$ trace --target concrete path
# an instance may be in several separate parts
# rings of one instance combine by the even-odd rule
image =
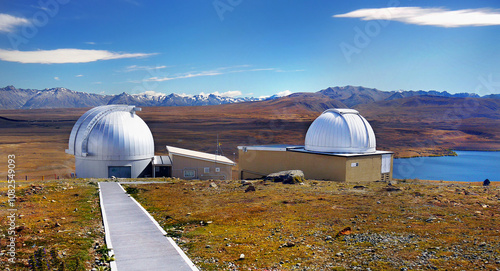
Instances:
[[[101,207],[105,229],[106,242],[108,247],[113,250],[111,253],[115,255],[115,262],[112,262],[112,269],[120,271],[137,270],[152,270],[173,271],[198,270],[195,266],[170,237],[165,237],[166,233],[141,205],[126,193],[119,183],[113,182],[99,182],[100,192]]]

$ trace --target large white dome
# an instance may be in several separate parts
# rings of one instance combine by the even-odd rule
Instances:
[[[152,133],[147,125],[135,112],[141,109],[134,106],[120,105],[108,105],[94,108],[88,111],[78,119],[71,132],[67,153],[86,159],[101,160],[135,160],[152,158],[154,155],[154,143]]]
[[[305,149],[311,151],[335,153],[366,153],[375,152],[376,144],[375,135],[372,128],[366,119],[360,115],[358,111],[351,109],[330,109],[325,111],[312,123],[307,132],[305,139]]]

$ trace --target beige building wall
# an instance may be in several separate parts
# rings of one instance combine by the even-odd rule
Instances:
[[[173,154],[172,155],[172,177],[174,177],[188,180],[191,179],[209,180],[210,179],[222,179],[220,180],[232,179],[232,166],[226,164],[218,163],[213,162],[199,159],[190,158]],[[208,172],[204,172],[206,168],[208,168]],[[217,173],[217,167],[220,170]],[[194,177],[192,174],[194,170]]]
[[[347,175],[346,173],[346,181],[348,182],[365,181],[375,181],[381,179],[381,164],[382,162],[381,155],[371,155],[367,156],[363,156],[349,157],[346,164],[345,163]]]
[[[310,179],[327,180],[343,182],[374,181],[381,180],[381,171],[382,155],[366,155],[350,157],[346,156],[341,156],[327,155],[290,151],[277,151],[247,150],[246,152],[240,149],[239,152],[239,158],[240,178],[260,178],[271,173],[286,170],[299,169],[303,171],[306,178]],[[390,178],[392,178],[392,158],[391,161],[391,167]]]

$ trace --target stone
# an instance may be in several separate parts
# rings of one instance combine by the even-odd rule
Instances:
[[[392,185],[389,185],[383,189],[386,189],[384,190],[390,192],[401,191],[401,189]]]
[[[213,182],[211,182],[210,185],[211,188],[218,188],[217,184],[216,184]]]
[[[25,226],[19,226],[15,228],[15,231],[18,233],[24,230],[25,230]]]
[[[244,254],[240,254],[239,259],[240,260],[241,260],[245,259],[245,255]]]
[[[483,182],[483,186],[489,186],[490,184],[491,183],[489,179],[485,179]]]
[[[250,185],[245,189],[245,193],[249,192],[253,192],[257,190],[256,189],[254,185]]]
[[[250,185],[251,183],[251,182],[246,180],[242,180],[241,183],[243,186]]]
[[[304,173],[300,170],[285,170],[287,171],[282,171],[270,174],[265,177],[266,182],[268,180],[276,182],[281,182],[284,184],[292,184],[301,183],[305,181]]]
[[[435,217],[431,217],[427,219],[426,218],[425,222],[430,223],[434,222],[435,219],[436,221],[436,218]]]
[[[351,227],[347,227],[337,233],[336,237],[337,235],[337,237],[345,235],[349,235],[353,232],[352,231]]]
[[[295,245],[295,243],[291,242],[287,242],[283,244],[279,247],[294,247]]]
[[[357,185],[352,188],[356,189],[365,189],[366,187],[361,185]]]

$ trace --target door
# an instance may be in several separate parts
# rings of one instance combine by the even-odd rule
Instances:
[[[382,157],[382,161],[381,172],[382,174],[387,173],[389,173],[391,169],[391,154],[383,154]]]
[[[108,169],[108,178],[112,178],[113,176],[117,178],[131,178],[131,166],[109,166]]]
[[[171,166],[155,166],[155,177],[172,177],[172,173]]]

